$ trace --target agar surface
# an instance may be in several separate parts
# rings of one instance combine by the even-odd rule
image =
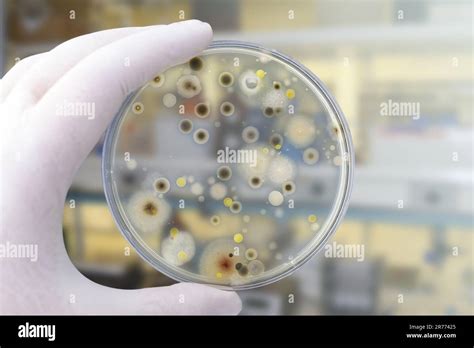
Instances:
[[[320,237],[326,220],[331,213],[334,201],[326,197],[336,197],[344,159],[341,142],[341,128],[309,83],[281,61],[257,52],[241,50],[229,50],[196,57],[157,76],[136,95],[124,117],[116,146],[117,186],[118,195],[124,203],[124,210],[134,231],[175,273],[192,274],[204,282],[234,286],[258,281],[270,271],[287,269],[308,243]],[[135,166],[120,161],[124,152],[135,153]]]

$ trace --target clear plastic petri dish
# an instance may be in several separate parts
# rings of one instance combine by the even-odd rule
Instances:
[[[232,41],[216,41],[200,56],[165,71],[127,98],[107,132],[103,153],[103,180],[107,201],[120,230],[139,255],[159,271],[178,281],[211,284],[221,288],[247,289],[265,285],[285,277],[302,265],[321,249],[340,223],[348,204],[351,188],[354,158],[350,132],[340,108],[319,79],[303,66],[283,54],[251,44]]]

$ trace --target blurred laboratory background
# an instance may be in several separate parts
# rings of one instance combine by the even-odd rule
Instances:
[[[352,199],[344,221],[329,243],[332,249],[324,250],[291,276],[269,286],[240,293],[244,304],[243,314],[474,314],[473,203],[473,2],[469,0],[353,0],[238,0],[17,0],[0,2],[2,15],[0,65],[3,76],[19,59],[48,50],[71,37],[114,27],[151,25],[195,18],[208,22],[214,27],[215,39],[234,39],[257,43],[292,56],[309,68],[326,84],[338,101],[349,122],[356,151],[356,166]],[[102,144],[98,144],[81,168],[69,192],[64,211],[64,236],[71,258],[81,272],[98,283],[119,288],[137,288],[167,285],[175,282],[148,266],[130,247],[115,225],[104,196],[100,169]],[[313,187],[315,197],[324,193],[325,187],[315,179]]]

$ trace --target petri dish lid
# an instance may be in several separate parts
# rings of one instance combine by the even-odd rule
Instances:
[[[321,81],[302,65],[281,53],[248,43],[233,41],[216,41],[199,56],[160,74],[126,99],[107,132],[103,152],[102,171],[106,198],[119,229],[140,256],[159,271],[176,280],[209,284],[222,288],[247,289],[269,284],[288,275],[302,265],[321,249],[340,223],[349,202],[353,173],[354,157],[349,128],[340,108]]]

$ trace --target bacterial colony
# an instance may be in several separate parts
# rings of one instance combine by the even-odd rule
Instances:
[[[110,174],[115,199],[125,225],[142,250],[155,260],[154,265],[172,278],[234,287],[265,282],[292,268],[294,260],[318,244],[328,229],[328,220],[337,207],[336,197],[340,196],[343,166],[347,165],[341,125],[310,82],[293,67],[267,53],[241,48],[214,48],[157,76],[132,97],[123,111],[115,133]]]

